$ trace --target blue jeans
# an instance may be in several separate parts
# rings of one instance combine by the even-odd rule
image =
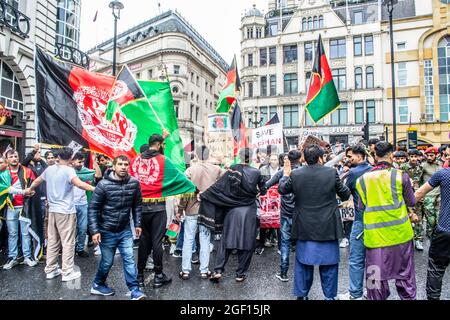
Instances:
[[[281,229],[280,227],[281,235],[281,245],[280,249],[281,253],[281,260],[280,269],[281,273],[287,273],[289,266],[289,258],[291,243],[292,217],[287,217],[283,215],[281,215]]]
[[[350,242],[349,265],[349,292],[353,298],[359,298],[363,296],[364,275],[365,265],[365,249],[364,244],[363,235],[356,239],[364,230],[364,225],[362,221],[358,221],[354,220],[350,236]]]
[[[183,249],[184,240],[185,226],[185,221],[182,221],[180,225],[180,231],[177,238],[176,245],[176,250],[182,251]],[[196,245],[196,241],[195,241],[194,241],[192,245],[192,252],[196,252],[197,248]],[[194,239],[195,240],[195,237]]]
[[[22,208],[13,208],[15,209],[7,208],[7,218],[6,220],[8,232],[8,257],[10,258],[17,259],[18,257],[19,226],[20,223],[20,227],[22,248],[23,257],[27,258],[31,258],[31,239],[30,235],[28,231],[30,224],[26,222],[19,219]]]
[[[133,235],[131,229],[126,229],[126,230],[116,233],[105,231],[101,231],[101,240],[100,245],[101,255],[101,259],[96,276],[95,275],[94,283],[100,285],[104,285],[111,267],[112,267],[116,250],[118,248],[122,258],[125,280],[130,291],[132,291],[139,288],[137,277],[137,271],[133,251]]]
[[[87,216],[88,206],[87,204],[85,205],[75,205],[77,218],[77,237],[75,249],[77,253],[78,252],[84,251],[85,247],[85,243],[87,231]]]
[[[184,223],[184,236],[182,256],[182,272],[191,272],[191,263],[192,253],[194,249],[195,240],[197,229],[198,224],[197,223],[198,215],[193,216],[186,216]],[[202,225],[199,226],[200,250],[200,272],[204,273],[208,272],[209,268],[210,248],[210,243],[211,235],[210,230]]]

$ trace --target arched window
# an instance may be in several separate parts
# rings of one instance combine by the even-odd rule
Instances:
[[[450,117],[450,53],[450,36],[447,35],[439,42],[438,47],[438,57],[439,89],[440,113],[440,121],[445,122],[449,121]]]
[[[179,88],[176,86],[175,85],[172,89],[172,93],[174,94],[178,94],[179,92]]]
[[[307,31],[307,20],[308,19],[304,18],[302,20],[302,31]]]
[[[322,15],[320,15],[319,18],[319,27],[320,29],[324,28],[324,19]]]
[[[312,17],[309,17],[308,20],[308,30],[312,30],[313,28],[313,22]]]
[[[366,69],[366,88],[374,88],[374,68],[372,66],[368,66]]]
[[[318,19],[317,16],[314,16],[313,21],[313,27],[314,29],[318,29],[319,27],[318,23]]]
[[[19,111],[24,111],[24,107],[23,98],[20,86],[18,81],[13,71],[5,62],[1,61],[0,70],[1,79],[0,94],[0,100],[3,105],[8,108]]]
[[[362,69],[361,67],[357,67],[356,69],[355,67],[355,88],[356,90],[361,89],[363,88],[363,84],[362,82],[363,80]]]

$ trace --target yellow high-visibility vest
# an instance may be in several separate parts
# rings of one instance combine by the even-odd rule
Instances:
[[[403,198],[402,177],[402,171],[395,169],[389,169],[376,171],[366,173],[357,180],[356,188],[365,207],[363,216],[364,226],[364,245],[368,248],[378,248],[391,246],[405,243],[413,239],[414,233],[408,214],[407,208]]]

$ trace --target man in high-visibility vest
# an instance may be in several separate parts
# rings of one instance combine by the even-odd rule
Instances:
[[[372,171],[366,173],[358,179],[356,187],[360,198],[360,206],[364,208],[364,244],[366,248],[366,276],[367,296],[368,300],[386,300],[390,294],[388,280],[395,279],[397,291],[402,300],[412,300],[416,298],[416,284],[414,262],[414,249],[413,240],[414,234],[410,219],[417,220],[417,216],[413,214],[409,215],[406,207],[413,207],[416,202],[412,185],[407,173],[393,167],[393,146],[387,142],[378,142],[375,147],[375,151],[377,164]]]

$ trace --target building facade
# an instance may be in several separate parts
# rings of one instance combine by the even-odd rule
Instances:
[[[430,0],[416,2],[415,13],[393,21],[395,78],[396,92],[397,127],[397,139],[400,144],[406,144],[408,128],[416,129],[418,133],[419,143],[425,145],[429,143],[437,144],[446,143],[450,141],[450,24],[450,5],[448,0]],[[386,88],[384,103],[386,123],[392,124],[393,115],[392,108],[391,61],[389,41],[389,23],[386,15],[382,23],[384,49],[383,53],[385,62],[384,69]],[[394,7],[394,10],[403,11],[402,7]],[[389,125],[389,132],[392,132],[393,126]]]
[[[4,14],[0,17],[0,66],[1,70],[0,101],[0,154],[10,145],[23,154],[26,147],[31,147],[35,142],[35,113],[34,48],[35,44],[51,52],[55,52],[55,38],[57,5],[56,0],[1,0],[0,5]]]
[[[307,132],[315,132],[331,143],[339,142],[350,143],[361,138],[363,134],[362,128],[365,122],[370,121],[370,137],[384,137],[388,129],[388,138],[392,140],[392,108],[389,98],[390,68],[388,64],[389,38],[386,9],[379,0],[338,1],[320,0],[287,0],[281,2],[270,0],[266,15],[255,8],[245,13],[241,21],[241,29],[243,100],[244,113],[250,118],[262,119],[261,124],[276,112],[283,123],[287,145],[297,145],[299,136]],[[305,110],[305,105],[317,40],[320,33],[342,106],[315,125]],[[440,5],[440,15],[435,17],[435,21],[441,24],[437,29],[443,32],[442,23],[446,23],[441,16],[446,14],[443,10],[446,1],[434,0],[419,1],[415,0],[404,0],[394,9],[395,31],[401,21],[405,21],[405,32],[411,34],[411,40],[424,26],[426,20],[431,28],[432,9]],[[418,70],[415,76],[419,83]],[[395,36],[402,40],[402,35]]]
[[[118,35],[117,61],[119,65],[127,65],[134,74],[137,79],[148,80],[165,80],[167,76],[170,81],[174,102],[174,107],[178,120],[180,132],[184,145],[189,149],[192,144],[202,144],[204,140],[204,128],[206,124],[206,115],[214,112],[220,91],[225,83],[228,65],[204,38],[176,11],[168,11]],[[88,52],[91,62],[90,70],[112,74],[113,46],[113,38],[100,44]]]

